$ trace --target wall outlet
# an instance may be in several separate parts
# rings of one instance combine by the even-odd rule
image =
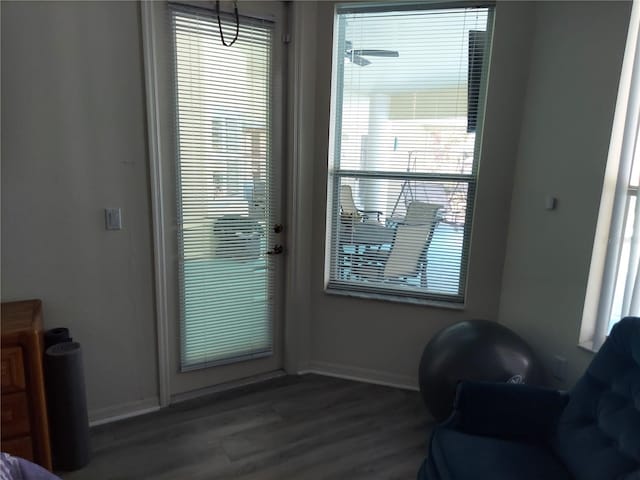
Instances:
[[[105,228],[108,230],[122,230],[122,225],[121,208],[105,208]]]
[[[552,366],[551,371],[554,378],[560,381],[565,381],[567,374],[567,359],[559,355],[555,355],[552,360]]]
[[[557,207],[557,198],[552,196],[549,196],[545,197],[545,209],[548,210],[555,210]]]

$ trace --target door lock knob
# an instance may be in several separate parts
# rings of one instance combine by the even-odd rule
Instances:
[[[273,249],[267,252],[267,254],[271,255],[275,255],[282,254],[284,250],[283,246],[281,245],[274,245]]]

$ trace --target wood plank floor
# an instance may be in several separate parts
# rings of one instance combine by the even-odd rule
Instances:
[[[236,479],[249,480],[328,479],[413,479],[425,454],[428,435],[433,423],[422,404],[419,393],[315,375],[283,377],[175,405],[158,412],[92,429],[93,458],[88,466],[79,471],[63,474],[64,480],[103,479]]]

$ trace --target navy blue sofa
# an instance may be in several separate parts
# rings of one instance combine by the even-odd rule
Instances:
[[[462,480],[466,479],[515,480],[640,480],[640,318],[627,317],[614,326],[610,335],[582,377],[569,393],[563,393],[553,390],[522,385],[475,382],[462,382],[458,388],[453,415],[433,430],[428,455],[418,474],[418,480]]]

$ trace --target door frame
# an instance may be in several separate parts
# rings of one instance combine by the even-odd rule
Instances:
[[[160,74],[158,69],[162,62],[157,28],[158,22],[163,22],[167,2],[157,2],[150,0],[143,0],[140,4],[147,115],[147,126],[154,262],[154,277],[159,404],[162,408],[172,403],[172,390],[171,378],[174,367],[172,363],[171,336],[173,318],[170,310],[169,301],[172,278],[168,268],[168,260],[171,256],[169,246],[173,240],[168,238],[166,217],[173,192],[166,192],[164,173],[166,158],[162,146],[166,144],[163,131],[160,103]],[[293,373],[286,359],[290,356],[287,352],[287,346],[285,330],[290,323],[287,317],[292,314],[289,304],[289,286],[292,279],[290,271],[291,264],[284,255],[284,264],[276,278],[283,288],[282,300],[275,311],[279,313],[280,319],[274,319],[274,326],[280,331],[274,331],[274,350],[279,343],[282,366],[287,366],[288,373]],[[283,204],[281,217],[290,220],[290,196],[286,186],[290,177],[290,169],[289,141],[290,109],[284,108],[282,114],[280,138],[283,179],[281,183]],[[287,88],[290,75],[286,70],[290,54],[285,47],[282,47],[282,99],[286,102],[290,96]],[[284,35],[288,30],[288,10],[283,6],[282,30]],[[284,245],[291,236],[285,228]],[[183,398],[186,393],[179,393],[173,397]],[[275,42],[285,41],[285,34],[282,39],[275,38]],[[268,372],[257,376],[269,376]],[[203,394],[209,387],[202,388]]]
[[[169,332],[168,293],[167,251],[165,235],[165,224],[164,220],[165,204],[162,170],[162,129],[160,123],[158,88],[158,61],[159,57],[157,44],[156,19],[159,13],[153,2],[144,0],[140,4],[142,28],[142,37],[146,95],[148,148],[154,255],[154,275],[158,376],[159,407],[169,406],[171,397],[170,386]]]

